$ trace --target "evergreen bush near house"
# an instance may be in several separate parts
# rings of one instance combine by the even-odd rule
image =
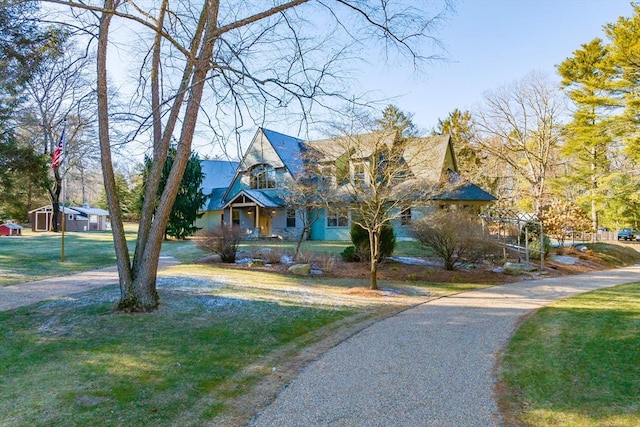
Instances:
[[[357,224],[353,224],[351,228],[350,235],[355,248],[356,254],[359,258],[360,261],[370,261],[369,233]],[[396,243],[396,237],[393,228],[390,224],[383,224],[380,234],[380,249],[378,261],[380,263],[383,259],[392,255],[395,249]]]
[[[359,262],[362,260],[361,259],[356,250],[355,246],[347,246],[341,253],[341,255],[342,259],[346,262]]]
[[[203,213],[197,213],[208,197],[202,191],[201,185],[204,179],[204,174],[201,169],[201,163],[197,153],[192,152],[187,164],[166,228],[165,237],[171,236],[181,240],[194,234],[199,228],[195,226],[196,219],[202,217]],[[156,203],[158,203],[163,192],[176,155],[176,147],[172,145],[169,149],[158,190]],[[142,209],[146,181],[152,166],[153,158],[145,156],[142,178],[142,187],[140,191],[140,202],[137,208]]]

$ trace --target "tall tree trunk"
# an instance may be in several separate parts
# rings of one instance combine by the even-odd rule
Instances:
[[[130,257],[125,235],[121,211],[117,194],[111,152],[109,129],[109,115],[106,64],[109,29],[110,24],[116,4],[114,0],[104,0],[104,10],[100,18],[97,54],[97,99],[99,140],[101,152],[101,160],[105,191],[110,213],[113,238],[120,284],[121,295],[126,297],[119,302],[120,307],[135,304],[133,289],[133,277],[130,262]]]
[[[378,268],[379,246],[379,232],[371,230],[369,232],[370,256],[370,290],[378,290],[377,279]]]

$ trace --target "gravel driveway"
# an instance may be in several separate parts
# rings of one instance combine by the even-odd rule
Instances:
[[[411,309],[373,325],[335,347],[310,365],[281,392],[272,404],[264,409],[250,424],[255,427],[281,426],[439,426],[500,426],[501,421],[494,397],[494,368],[499,352],[503,349],[522,316],[553,301],[592,290],[640,280],[640,265],[616,270],[601,271],[589,274],[520,282],[438,299]]]

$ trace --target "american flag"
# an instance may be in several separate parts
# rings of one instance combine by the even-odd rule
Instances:
[[[59,139],[53,151],[52,158],[52,168],[58,167],[62,162],[64,150],[65,128],[64,126]]]

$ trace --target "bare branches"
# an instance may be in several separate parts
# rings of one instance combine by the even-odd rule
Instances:
[[[476,114],[477,120],[478,137],[476,143],[511,167],[513,171],[529,183],[536,213],[545,194],[545,186],[548,175],[554,164],[561,137],[560,128],[560,117],[565,108],[558,91],[545,76],[534,73],[509,87],[501,88],[484,95],[484,104]]]

